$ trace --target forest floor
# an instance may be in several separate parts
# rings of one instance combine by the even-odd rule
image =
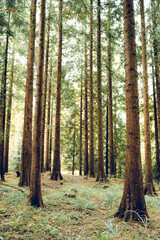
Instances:
[[[81,176],[72,176],[67,174],[63,174],[64,180],[59,182],[50,180],[50,174],[48,173],[42,174],[42,194],[45,207],[43,208],[36,208],[29,206],[28,201],[29,190],[28,187],[18,187],[18,179],[15,173],[10,173],[5,176],[5,182],[0,184],[0,240],[16,239],[27,240],[47,240],[52,239],[77,240],[88,239],[95,240],[118,239],[122,240],[137,239],[149,239],[160,240],[160,189],[158,184],[155,185],[158,195],[154,197],[150,196],[145,197],[150,218],[147,222],[137,223],[127,223],[116,218],[114,218],[114,214],[118,209],[123,191],[123,180],[117,179],[111,179],[107,182],[96,182],[95,179],[85,178]]]

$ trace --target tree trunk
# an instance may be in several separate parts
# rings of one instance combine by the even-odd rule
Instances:
[[[52,134],[53,130],[52,132],[53,126],[53,98],[52,96],[51,107],[51,118],[50,123],[51,121],[50,127],[51,125],[50,130],[50,135],[49,140],[50,138],[49,149],[49,171],[51,171],[51,166],[52,152]]]
[[[158,116],[158,128],[159,138],[160,136],[160,75],[159,68],[159,64],[158,60],[159,62],[158,55],[159,55],[158,50],[158,41],[156,35],[157,25],[157,21],[155,13],[155,6],[156,8],[154,0],[151,0],[152,9],[152,13],[153,29],[153,35],[154,41],[153,39],[154,56],[155,71],[156,83],[157,100],[157,108],[158,112],[157,110]],[[160,142],[160,139],[159,140]]]
[[[116,117],[117,109],[117,99],[115,99],[114,108],[114,114],[113,112],[114,118],[113,125],[114,133],[114,137],[115,139],[113,147],[114,157],[114,178],[116,178],[117,170],[117,164],[116,160],[118,153],[116,146],[116,139],[118,138],[117,129],[117,115]]]
[[[155,87],[155,82],[154,75],[155,75],[154,71],[153,60],[152,61],[152,73],[153,89],[153,94],[154,110],[154,117],[155,133],[155,138],[156,154],[156,179],[159,183],[160,177],[160,166],[159,151],[159,145],[158,130],[157,114],[156,94]]]
[[[4,71],[2,74],[1,86],[0,99],[0,162],[1,180],[3,181],[5,180],[4,173],[4,141],[5,127],[5,123],[6,105],[6,86],[7,74],[8,56],[9,39],[9,35],[7,31],[6,40],[5,54],[4,65]],[[10,10],[8,13],[8,24],[7,29],[9,32],[10,18]]]
[[[141,164],[140,143],[140,137],[139,114],[138,86],[137,75],[137,63],[136,54],[135,31],[134,11],[133,6],[133,0],[124,0],[123,3],[124,25],[124,36],[125,58],[125,68],[126,90],[126,106],[127,140],[127,145],[125,173],[125,177],[124,190],[121,202],[118,211],[115,216],[123,219],[126,221],[135,221],[145,219],[148,217],[144,195],[143,189],[142,168]]]
[[[102,114],[102,96],[101,91],[102,93],[101,80],[101,20],[100,15],[101,5],[100,0],[98,0],[97,3],[98,3],[97,18],[97,96],[98,94],[97,102],[98,110],[97,108],[98,114],[98,165],[97,178],[96,180],[98,181],[105,178],[104,170],[104,166],[103,151],[103,133]]]
[[[148,81],[147,66],[147,62],[146,43],[146,38],[145,23],[144,8],[144,4],[143,0],[140,0],[140,4],[141,22],[141,27],[142,47],[142,55],[143,75],[143,89],[144,109],[144,123],[145,143],[145,182],[144,193],[154,195],[152,194],[156,191],[155,190],[153,183],[152,169],[151,158],[151,149],[150,130],[149,110],[148,90]]]
[[[107,100],[106,115],[106,174],[108,177],[108,161],[109,163],[108,158],[108,98]]]
[[[42,99],[41,97],[42,93],[43,73],[44,53],[45,25],[45,10],[46,0],[41,0],[40,3],[40,10],[39,31],[39,39],[38,50],[37,69],[36,90],[35,108],[34,123],[33,139],[32,150],[32,162],[31,169],[30,190],[30,202],[32,206],[42,207],[43,205],[41,189],[41,171],[40,150],[40,143],[41,131]]]
[[[49,157],[50,153],[49,149],[50,145],[49,143],[50,141],[49,137],[50,139],[50,132],[51,128],[50,123],[50,118],[51,106],[50,108],[51,104],[51,86],[52,70],[52,61],[51,59],[50,68],[50,76],[49,83],[48,98],[48,105],[47,114],[48,112],[47,117],[47,124],[46,139],[46,152],[45,167],[45,171],[49,171],[50,169],[50,164]]]
[[[8,172],[8,166],[9,150],[9,146],[10,130],[11,113],[12,101],[12,91],[13,83],[14,67],[14,59],[15,61],[14,52],[13,55],[12,64],[11,73],[10,82],[8,96],[8,106],[6,116],[6,129],[4,145],[4,172]]]
[[[89,113],[90,111],[89,120],[90,133],[89,136],[89,177],[95,177],[94,162],[94,135],[93,118],[93,0],[90,0],[90,88],[90,96]]]
[[[33,88],[34,68],[34,57],[35,41],[35,37],[36,17],[36,4],[37,0],[31,0],[30,21],[29,38],[28,47],[27,68],[26,80],[25,101],[24,117],[23,136],[22,143],[21,164],[21,171],[19,183],[19,186],[29,186],[30,184],[31,161],[32,159],[32,118],[33,98]]]
[[[79,175],[82,176],[82,77],[81,79],[81,90],[80,105],[80,139],[79,154]]]
[[[89,171],[88,166],[88,83],[87,66],[87,45],[85,41],[85,91],[84,108],[85,110],[84,115],[84,120],[85,124],[84,131],[84,176],[88,175],[88,169]]]
[[[74,124],[74,128],[73,141],[73,156],[72,169],[72,175],[74,175],[74,171],[75,159],[75,122]]]
[[[45,61],[45,65],[44,78],[42,88],[42,108],[41,125],[41,148],[40,152],[41,166],[41,172],[45,171],[44,170],[44,143],[45,127],[46,105],[46,98],[47,88],[48,72],[48,66],[49,50],[49,36],[50,28],[48,23],[47,35],[46,52]]]
[[[114,158],[113,141],[113,118],[112,101],[112,77],[111,54],[111,36],[110,21],[109,21],[108,38],[108,116],[109,140],[109,158],[110,176],[111,176],[115,174],[114,169]],[[110,5],[108,8],[108,17],[110,20]]]
[[[62,62],[62,0],[59,0],[59,18],[58,37],[58,55],[57,74],[57,86],[56,105],[56,112],[55,125],[55,129],[54,148],[54,156],[53,165],[53,169],[51,177],[52,180],[61,180],[63,179],[61,174],[60,155],[60,117],[61,99],[61,74],[62,66],[61,68]]]

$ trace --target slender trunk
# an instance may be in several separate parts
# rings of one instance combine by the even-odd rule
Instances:
[[[152,10],[153,14],[152,12],[153,29],[153,35],[154,41],[153,39],[154,56],[155,71],[156,83],[157,100],[157,108],[158,112],[157,110],[158,116],[158,128],[159,138],[160,136],[160,75],[159,68],[159,64],[158,60],[159,62],[158,55],[159,55],[158,48],[158,41],[156,35],[157,25],[157,21],[155,13],[155,4],[154,0],[151,0]]]
[[[120,206],[115,216],[116,217],[122,218],[126,221],[135,221],[145,219],[148,217],[144,195],[143,189],[142,168],[141,164],[140,143],[140,136],[139,113],[138,85],[137,74],[137,61],[136,54],[135,31],[135,26],[134,15],[133,0],[124,0],[123,3],[124,25],[124,37],[125,59],[125,68],[126,90],[126,112],[127,134],[127,145],[125,173],[125,177],[124,190]]]
[[[155,86],[155,82],[154,75],[155,77],[153,62],[152,63],[152,73],[153,89],[153,94],[154,110],[154,117],[155,133],[155,138],[156,154],[156,179],[159,183],[160,177],[160,166],[159,151],[159,145],[158,130],[157,112],[156,96]]]
[[[148,90],[148,82],[147,65],[147,61],[146,42],[146,36],[145,23],[144,8],[144,4],[143,0],[140,0],[140,4],[141,20],[141,27],[142,47],[142,55],[143,75],[143,89],[144,109],[144,122],[145,142],[145,182],[144,193],[154,195],[152,194],[156,191],[155,190],[153,183],[152,169],[151,158],[151,149],[150,130],[149,110]]]
[[[57,72],[57,86],[56,105],[56,112],[55,125],[55,129],[54,148],[54,156],[53,165],[53,169],[51,177],[52,180],[61,180],[63,179],[61,173],[60,154],[60,117],[61,99],[61,74],[62,66],[61,68],[62,62],[62,0],[59,0],[59,18],[58,37],[58,53]]]
[[[4,71],[2,74],[1,88],[0,97],[0,162],[1,180],[3,181],[5,180],[4,173],[4,140],[5,128],[5,124],[6,106],[6,86],[7,74],[8,56],[9,39],[9,35],[7,31],[6,40],[5,54],[4,65]],[[9,30],[10,20],[10,10],[9,12],[8,19],[8,23],[7,30]]]
[[[23,135],[22,143],[21,164],[21,173],[20,175],[19,186],[29,186],[30,184],[31,161],[32,159],[32,118],[33,98],[33,88],[34,68],[34,57],[35,41],[35,37],[36,17],[36,4],[37,0],[31,0],[30,20],[29,39],[28,46],[27,67],[26,81],[25,100],[24,118]]]
[[[81,89],[80,104],[80,139],[79,154],[79,174],[81,177],[82,173],[82,77],[81,80]]]
[[[113,147],[114,157],[114,178],[116,178],[117,170],[117,164],[116,159],[118,154],[116,146],[116,140],[118,136],[117,135],[117,115],[116,117],[117,109],[117,99],[115,99],[114,108],[114,114],[113,112],[114,118],[113,125],[114,133],[114,137],[115,139]]]
[[[48,73],[48,66],[49,50],[49,36],[50,28],[48,23],[47,36],[46,53],[45,59],[45,63],[44,78],[42,88],[42,108],[41,125],[41,148],[40,152],[41,166],[41,172],[45,171],[44,170],[44,143],[45,127],[46,105],[46,97],[47,89]]]
[[[31,169],[30,190],[30,202],[32,206],[42,207],[43,205],[41,189],[41,171],[40,150],[40,143],[41,131],[42,99],[41,97],[42,93],[43,73],[44,53],[45,25],[45,10],[46,0],[41,0],[40,3],[40,11],[39,32],[39,39],[38,50],[37,69],[36,90],[35,108],[34,123],[33,137],[32,152],[32,164]]]
[[[14,57],[14,52],[13,55],[12,63],[11,74],[9,87],[8,98],[8,106],[6,116],[6,129],[4,145],[4,172],[8,172],[8,167],[9,151],[9,146],[10,130],[11,113],[12,101],[12,91],[13,83],[14,67],[14,62],[15,58]]]
[[[73,157],[72,170],[72,175],[74,175],[74,171],[75,159],[75,122],[74,124],[74,128],[73,141]]]
[[[45,167],[45,171],[49,171],[50,169],[50,163],[49,159],[50,151],[49,146],[50,138],[49,140],[50,134],[50,118],[51,106],[50,108],[51,104],[51,86],[52,70],[52,61],[51,59],[50,68],[50,76],[49,83],[48,98],[48,102],[47,117],[47,124],[46,139],[46,152]]]
[[[88,83],[87,79],[88,81],[87,70],[87,45],[85,41],[85,91],[84,108],[85,108],[84,117],[85,124],[84,131],[84,176],[88,175],[88,169],[89,171],[88,166]]]
[[[106,115],[106,174],[108,177],[108,161],[109,163],[108,158],[108,98],[107,100]]]
[[[95,177],[94,162],[94,134],[93,117],[93,0],[90,0],[90,88],[89,86],[90,94],[90,99],[89,110],[90,114],[89,121],[90,134],[89,135],[89,177]]]
[[[51,125],[50,130],[50,135],[49,140],[50,138],[49,149],[49,171],[51,171],[51,166],[52,152],[52,134],[53,130],[52,132],[53,126],[53,98],[52,96],[51,107],[51,118],[50,123],[51,121],[50,127]]]
[[[158,116],[158,132],[160,137],[160,75],[159,71],[158,58],[158,43],[157,39],[154,39],[154,55],[155,69],[156,85],[157,101],[157,108],[158,112],[157,110]],[[160,142],[160,139],[159,140]]]
[[[113,118],[112,101],[112,74],[111,57],[111,36],[110,21],[109,21],[108,38],[108,115],[109,133],[109,158],[110,176],[111,176],[115,174],[114,169],[114,158],[113,141]],[[110,20],[110,7],[109,5],[108,12],[108,16]]]
[[[100,15],[101,5],[100,0],[98,0],[97,3],[98,3],[97,18],[97,91],[98,99],[97,97],[98,115],[98,165],[97,178],[96,180],[98,181],[102,179],[104,179],[105,175],[104,171],[104,167],[103,150],[103,133],[102,114],[102,96],[101,91],[102,93],[101,78],[101,19]]]

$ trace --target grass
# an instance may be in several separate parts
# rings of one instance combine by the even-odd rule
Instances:
[[[13,173],[8,175],[6,175],[6,183],[0,185],[0,240],[10,240],[14,239],[33,240],[65,239],[68,240],[74,239],[79,240],[88,239],[97,240],[95,239],[103,240],[118,239],[122,240],[135,239],[151,239],[160,240],[160,198],[147,196],[146,197],[147,208],[151,219],[148,223],[139,224],[135,223],[128,223],[121,221],[113,216],[119,206],[123,191],[123,185],[122,181],[113,179],[109,180],[109,183],[101,183],[87,180],[75,184],[65,180],[63,184],[49,180],[48,174],[43,177],[44,185],[42,183],[42,190],[43,200],[45,204],[45,208],[35,208],[28,205],[28,199],[29,189],[25,187],[23,192],[17,188],[18,180]],[[68,196],[73,195],[77,195],[74,198]],[[156,186],[158,192],[159,185]],[[44,179],[48,177],[48,181]]]

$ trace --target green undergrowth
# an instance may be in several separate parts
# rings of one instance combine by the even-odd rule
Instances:
[[[62,184],[56,183],[56,187],[52,181],[53,187],[42,186],[42,193],[45,206],[44,208],[36,208],[28,205],[28,199],[29,189],[24,187],[24,191],[22,191],[16,187],[19,179],[15,179],[13,175],[8,175],[6,178],[6,183],[0,185],[0,240],[17,239],[29,240],[56,239],[81,239],[101,239],[99,240],[115,239],[125,240],[132,239],[153,239],[160,240],[160,200],[159,196],[154,197],[146,196],[147,209],[148,209],[150,220],[141,224],[133,223],[127,223],[118,219],[113,217],[114,214],[118,208],[123,192],[123,183],[118,180],[111,180],[107,183],[91,182],[87,181],[75,184],[69,182],[65,182]],[[160,188],[157,184],[156,189]]]

